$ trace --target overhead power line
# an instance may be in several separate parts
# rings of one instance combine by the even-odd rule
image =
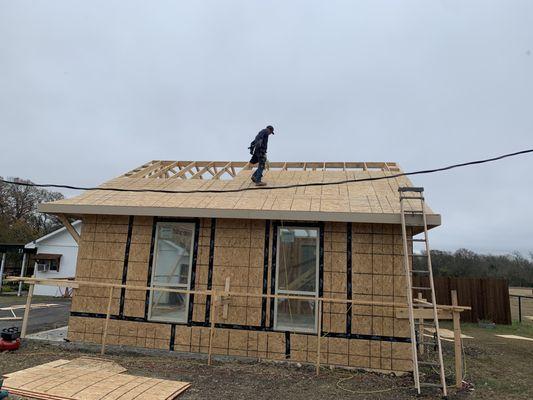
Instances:
[[[260,190],[277,190],[302,187],[324,186],[373,181],[398,178],[398,177],[428,174],[440,172],[463,167],[487,163],[530,153],[533,153],[533,148],[490,158],[472,161],[431,169],[393,174],[376,177],[372,177],[357,179],[351,179],[328,182],[319,182],[296,184],[292,184],[279,186],[250,187],[233,189],[177,190],[155,189],[134,189],[106,187],[87,187],[58,184],[39,184],[31,182],[0,180],[3,183],[21,186],[48,188],[56,188],[77,190],[90,191],[98,190],[105,191],[126,192],[149,193],[184,194],[207,193],[231,193]]]

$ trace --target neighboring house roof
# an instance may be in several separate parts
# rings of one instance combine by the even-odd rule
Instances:
[[[32,249],[37,247],[37,245],[50,239],[66,231],[66,227],[62,227],[58,229],[31,242],[27,243],[24,247],[27,249]],[[82,221],[78,220],[74,222],[73,221],[72,225],[76,230],[79,234],[81,231],[81,227]]]
[[[39,205],[39,210],[43,212],[79,215],[87,214],[138,215],[172,217],[204,217],[270,219],[383,223],[400,223],[399,186],[414,186],[406,176],[374,181],[344,183],[325,186],[313,186],[273,190],[268,187],[295,184],[327,182],[385,176],[401,173],[400,167],[395,162],[273,162],[267,168],[263,180],[268,183],[267,189],[224,193],[196,193],[192,194],[119,192],[95,190],[86,192],[73,198]],[[101,187],[132,189],[193,190],[223,190],[255,187],[249,178],[253,172],[252,166],[246,162],[153,161],[105,183]],[[428,208],[428,225],[440,225],[440,216]],[[420,204],[410,201],[409,208],[417,209]]]

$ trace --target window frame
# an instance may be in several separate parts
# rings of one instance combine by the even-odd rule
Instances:
[[[174,288],[190,290],[192,277],[195,247],[195,243],[196,222],[190,221],[159,221],[155,222],[155,232],[152,263],[150,282],[150,288],[151,288],[148,300],[148,307],[147,320],[151,321],[172,323],[173,324],[186,324],[188,321],[188,311],[190,307],[190,293],[182,293],[185,297],[185,318],[182,320],[171,319],[163,317],[152,316],[153,300],[154,293],[158,292],[157,288]],[[189,251],[189,265],[187,277],[187,284],[175,283],[170,283],[162,285],[159,281],[156,285],[154,282],[154,276],[157,270],[157,265],[159,237],[159,226],[166,226],[178,225],[189,225],[192,227],[191,232],[191,241]],[[168,294],[172,292],[164,292]],[[178,292],[173,292],[178,294]]]
[[[280,328],[278,325],[278,301],[284,299],[280,297],[274,298],[274,312],[273,329],[276,331],[280,331],[302,333],[312,333],[316,334],[318,327],[318,300],[320,297],[320,267],[321,263],[320,256],[320,247],[321,243],[320,239],[321,231],[321,226],[309,225],[289,224],[291,225],[278,225],[276,228],[276,242],[272,244],[276,245],[276,256],[275,285],[275,295],[281,295],[315,297],[314,322],[314,326],[309,329],[293,327],[286,327]],[[291,229],[312,230],[316,230],[316,253],[315,292],[279,289],[279,276],[280,264],[279,259],[281,251],[281,229]]]
[[[50,273],[48,272],[58,273],[60,268],[61,256],[60,254],[55,257],[50,257],[54,255],[48,254],[38,254],[38,255],[35,260],[36,271],[43,273]],[[56,267],[54,270],[51,266],[54,261],[56,263]],[[37,257],[39,256],[43,258]]]

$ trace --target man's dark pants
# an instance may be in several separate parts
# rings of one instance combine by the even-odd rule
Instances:
[[[266,161],[266,157],[264,156],[259,156],[258,159],[259,159],[257,168],[253,175],[252,176],[252,180],[257,183],[261,181],[265,167]]]

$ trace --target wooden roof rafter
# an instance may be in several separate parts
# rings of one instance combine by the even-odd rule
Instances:
[[[170,178],[172,179],[177,178],[182,178],[187,179],[186,174],[188,172],[196,165],[196,162],[193,161],[179,171],[174,175]]]
[[[231,178],[237,177],[241,172],[253,169],[254,165],[244,161],[172,161],[154,160],[124,174],[123,177],[132,178],[173,179],[175,178],[188,179],[220,179],[226,175]],[[315,162],[268,162],[266,166],[267,170],[284,172],[289,171],[370,171],[397,172],[401,170],[398,164],[394,162]]]
[[[223,173],[228,173],[231,177],[235,177],[235,170],[233,166],[232,167],[232,162],[228,162],[222,169],[218,170],[214,176],[213,175],[212,179],[220,179],[221,176],[225,174]]]
[[[214,162],[210,162],[210,163],[203,167],[204,168],[199,168],[199,166],[196,166],[197,172],[190,178],[193,179],[203,179],[203,174],[205,174],[207,172],[211,174],[211,176],[214,176],[216,174],[211,171],[211,168],[214,164]]]

